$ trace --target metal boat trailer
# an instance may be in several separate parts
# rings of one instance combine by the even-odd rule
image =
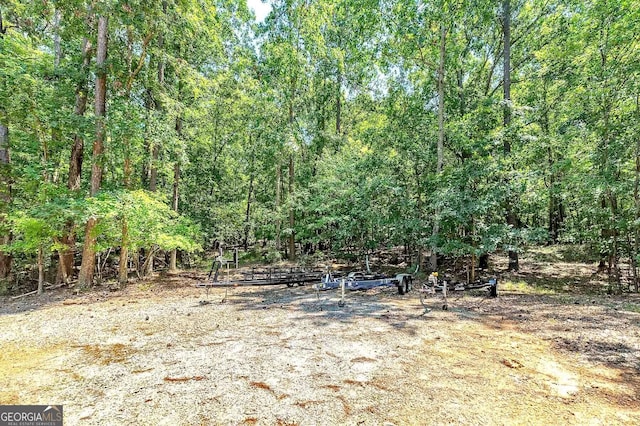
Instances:
[[[439,279],[437,273],[432,273],[428,278],[427,282],[423,284],[420,290],[420,302],[426,309],[427,305],[427,297],[441,293],[443,298],[442,310],[448,310],[448,294],[454,292],[461,292],[475,290],[488,290],[488,297],[495,298],[498,294],[498,282],[497,278],[491,278],[470,283],[455,283],[446,279]]]
[[[300,286],[310,282],[316,282],[321,277],[322,271],[306,271],[305,269],[297,267],[287,268],[274,268],[258,269],[252,268],[251,271],[239,273],[243,276],[239,279],[230,279],[228,275],[224,280],[219,280],[219,275],[216,270],[212,280],[211,277],[212,273],[210,273],[207,281],[195,285],[198,287],[221,287],[254,286],[285,285],[292,287],[296,285]]]
[[[316,290],[322,291],[341,288],[344,282],[345,290],[365,290],[380,287],[398,287],[398,293],[402,295],[409,292],[412,288],[413,275],[409,274],[398,274],[394,277],[388,277],[382,274],[371,274],[364,272],[351,272],[345,277],[335,277],[330,273],[325,274],[322,278],[320,283],[313,286]]]

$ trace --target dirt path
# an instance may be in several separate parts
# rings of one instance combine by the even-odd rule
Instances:
[[[65,424],[111,425],[206,424],[324,425],[391,424],[640,424],[640,314],[619,309],[629,302],[610,299],[598,304],[582,297],[503,295],[495,301],[472,296],[452,300],[451,310],[424,312],[415,293],[401,297],[391,290],[350,293],[346,307],[339,307],[336,293],[321,293],[319,298],[310,288],[240,288],[231,290],[224,304],[224,289],[215,289],[209,296],[210,304],[199,304],[205,295],[188,280],[177,278],[133,286],[123,293],[93,293],[74,298],[60,293],[41,307],[26,301],[4,304],[0,316],[0,404],[64,404]]]

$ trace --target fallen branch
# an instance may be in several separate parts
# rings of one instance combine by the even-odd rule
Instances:
[[[39,291],[37,290],[35,290],[30,292],[16,296],[12,296],[11,299],[15,300],[23,297],[35,294]]]
[[[45,283],[49,285],[43,288],[46,290],[51,290],[59,288],[67,285],[66,283],[62,283],[57,285],[53,285],[49,283]],[[33,291],[25,293],[20,295],[10,297],[14,300],[24,297],[35,294],[39,291],[37,290],[33,290]]]

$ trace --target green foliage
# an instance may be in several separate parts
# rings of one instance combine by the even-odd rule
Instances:
[[[144,190],[130,191],[106,192],[86,200],[67,197],[60,197],[24,210],[13,211],[8,215],[9,230],[13,236],[12,242],[2,249],[13,253],[35,254],[41,246],[47,252],[53,252],[66,248],[60,242],[68,223],[81,223],[91,217],[98,218],[98,223],[95,232],[98,239],[97,251],[101,251],[110,247],[119,246],[121,242],[121,223],[126,220],[129,230],[128,247],[131,251],[156,245],[163,250],[180,249],[190,253],[201,250],[199,229],[188,218],[179,215],[169,208],[162,196]]]
[[[166,250],[179,249],[188,252],[193,252],[201,250],[199,229],[188,218],[179,215],[168,207],[163,196],[145,190],[121,191],[102,194],[89,200],[90,209],[86,212],[99,218],[97,229],[98,239],[98,250],[121,245],[122,223],[126,222],[128,229],[127,247],[132,251],[157,245],[159,249]]]
[[[130,248],[134,250],[156,244],[163,250],[179,249],[188,252],[193,252],[201,249],[199,242],[200,237],[198,228],[188,219],[171,210],[162,197],[144,190],[120,193],[118,199],[120,203],[119,218],[126,221],[129,226],[129,238]]]
[[[64,233],[66,224],[81,219],[84,215],[83,209],[87,206],[84,200],[73,198],[69,193],[61,192],[50,198],[42,198],[31,204],[17,205],[6,217],[6,227],[5,232],[10,232],[13,237],[10,243],[3,250],[16,254],[20,253],[33,255],[41,248],[47,253],[54,252],[63,248],[59,242]]]
[[[1,249],[31,255],[41,247],[49,253],[62,249],[58,242],[72,229],[81,242],[85,220],[99,218],[95,232],[99,251],[126,244],[131,251],[153,247],[190,251],[211,247],[215,241],[228,245],[264,245],[270,261],[280,260],[288,236],[311,253],[360,255],[380,247],[403,245],[433,249],[450,256],[478,255],[499,250],[523,251],[529,245],[557,242],[585,243],[597,256],[640,259],[640,176],[635,165],[640,153],[638,6],[634,1],[543,2],[529,1],[512,2],[512,100],[502,100],[502,12],[495,2],[477,0],[472,6],[446,0],[425,2],[353,0],[275,1],[265,23],[255,25],[244,2],[193,0],[87,4],[78,1],[26,2],[11,0],[0,5],[5,32],[0,39],[0,124],[8,128],[11,163],[2,166],[4,204],[2,233],[14,240]],[[96,45],[95,14],[109,15],[105,152],[93,159],[95,51],[84,67],[81,47],[85,39]],[[446,30],[443,55],[444,169],[437,171],[438,109],[438,70],[441,27]],[[70,152],[76,138],[84,140],[84,164],[79,191],[66,191]],[[88,198],[92,160],[103,166],[102,192]],[[79,94],[87,94],[87,112],[78,113]],[[506,211],[515,212],[517,225],[507,226]],[[509,126],[503,124],[505,109],[512,117]]]

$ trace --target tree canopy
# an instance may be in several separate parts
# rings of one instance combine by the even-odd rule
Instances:
[[[272,0],[270,14],[259,24],[244,0],[169,0],[88,2],[80,0],[32,1],[0,1],[0,280],[36,265],[56,268],[59,282],[80,271],[80,285],[91,285],[101,265],[94,265],[96,255],[120,254],[120,283],[125,283],[132,268],[144,275],[167,253],[168,267],[175,268],[181,253],[212,249],[219,244],[265,250],[273,260],[303,254],[358,256],[382,247],[403,246],[409,251],[475,259],[500,249],[516,255],[530,244],[580,243],[588,245],[614,279],[621,280],[621,264],[627,264],[637,290],[636,270],[640,252],[640,2],[636,0],[603,1],[504,0],[500,2],[450,0]]]

